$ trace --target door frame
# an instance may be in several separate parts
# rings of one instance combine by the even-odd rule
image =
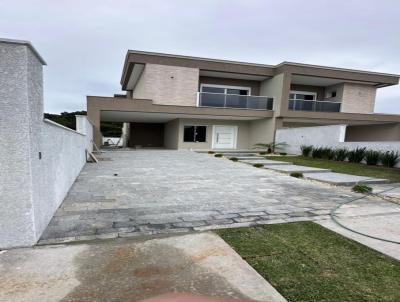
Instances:
[[[212,139],[212,146],[211,144],[212,149],[218,149],[216,148],[215,147],[215,139],[214,141],[215,136],[215,132],[217,127],[232,127],[234,130],[234,136],[233,147],[231,148],[224,148],[227,149],[237,149],[237,142],[238,130],[238,126],[232,125],[213,125],[212,128],[212,136],[211,141]],[[225,149],[223,148],[217,148],[220,149]]]

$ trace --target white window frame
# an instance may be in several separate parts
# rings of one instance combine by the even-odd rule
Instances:
[[[234,129],[234,137],[233,148],[231,149],[237,149],[237,145],[238,129],[239,126],[231,125],[213,125],[212,128],[211,146],[212,149],[215,149],[215,142],[214,140],[216,127],[233,127]]]
[[[234,89],[247,90],[248,92],[248,96],[251,96],[251,87],[233,86],[226,85],[210,84],[203,83],[201,84],[200,85],[200,92],[204,92],[202,90],[203,87],[207,87],[220,88],[225,89],[224,95],[225,93],[226,95],[227,89]]]
[[[314,99],[312,100],[308,100],[309,101],[317,101],[317,94],[316,92],[302,91],[298,91],[292,90],[291,89],[290,94],[298,94],[309,95],[313,95],[314,97]],[[303,100],[303,101],[307,101],[307,100]],[[299,99],[294,99],[297,100]]]

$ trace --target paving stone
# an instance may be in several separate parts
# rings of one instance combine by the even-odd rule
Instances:
[[[42,236],[41,242],[54,242],[66,240],[73,241],[80,240],[88,236],[104,238],[118,236],[136,236],[195,230],[250,226],[264,220],[296,219],[301,217],[289,217],[289,213],[304,212],[308,219],[309,212],[322,216],[323,212],[319,213],[314,211],[330,209],[340,203],[359,195],[320,183],[297,179],[265,169],[256,169],[250,165],[234,164],[227,160],[217,159],[211,156],[188,151],[139,150],[135,151],[107,151],[105,155],[113,161],[102,161],[95,165],[90,163],[85,166]],[[277,165],[279,161],[262,159],[265,163]],[[153,227],[138,229],[144,225]],[[237,213],[250,213],[243,216]],[[264,215],[254,216],[257,212]],[[281,165],[290,165],[286,161]]]
[[[233,214],[227,213],[229,214],[224,214],[214,215],[213,218],[217,220],[220,219],[227,219],[234,218],[240,216],[237,214]]]
[[[201,226],[206,225],[206,222],[202,221],[193,221],[189,222],[184,222],[174,223],[173,226],[176,227],[188,228]]]
[[[370,177],[358,176],[346,174],[331,172],[326,173],[305,173],[303,174],[305,178],[323,182],[335,185],[347,186],[351,186],[357,184],[372,184],[387,183],[389,180]]]
[[[213,225],[228,224],[234,223],[234,220],[230,219],[216,219],[212,220],[206,220],[207,224]]]
[[[251,216],[259,216],[267,214],[264,212],[259,211],[257,212],[245,212],[239,213],[240,215],[244,217]]]
[[[254,221],[260,219],[260,217],[258,216],[254,216],[256,217],[240,217],[234,218],[232,219],[236,222],[247,222]]]
[[[242,162],[250,164],[255,164],[259,163],[264,165],[265,166],[274,165],[272,166],[281,165],[291,165],[293,164],[289,162],[281,161],[270,160],[263,158],[255,160],[251,159],[245,160],[239,160]]]
[[[282,165],[266,165],[265,168],[280,172],[289,173],[295,172],[302,173],[320,173],[331,172],[331,170],[329,169],[316,168],[297,165],[284,165],[280,164]]]

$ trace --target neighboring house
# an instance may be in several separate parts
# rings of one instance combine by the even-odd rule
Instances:
[[[374,114],[375,99],[377,88],[399,84],[399,76],[388,74],[284,62],[275,66],[138,51],[128,51],[122,73],[121,84],[127,95],[116,95],[112,97],[88,96],[87,101],[88,118],[94,123],[95,131],[94,135],[96,144],[101,145],[100,121],[126,122],[124,131],[128,147],[162,147],[174,149],[248,149],[257,143],[265,143],[274,141],[276,130],[282,128],[342,124],[348,125],[347,140],[400,141],[400,115]]]

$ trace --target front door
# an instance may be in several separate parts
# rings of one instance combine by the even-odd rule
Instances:
[[[213,141],[213,148],[216,149],[234,149],[236,148],[236,144],[237,128],[236,126],[214,126]]]

